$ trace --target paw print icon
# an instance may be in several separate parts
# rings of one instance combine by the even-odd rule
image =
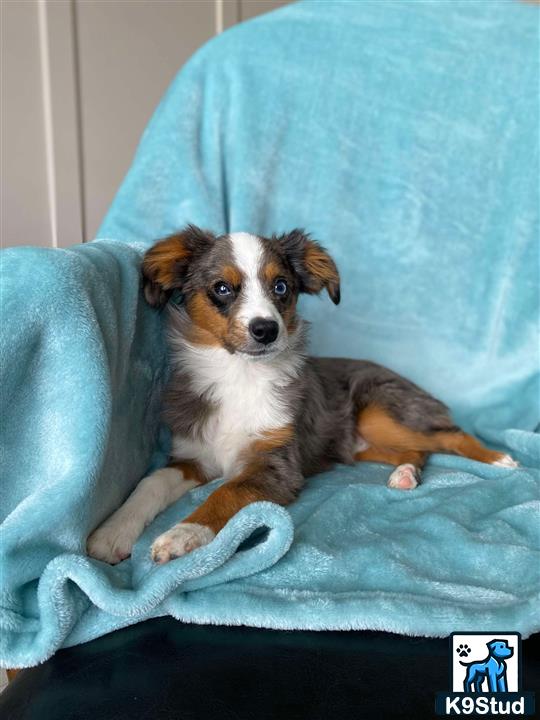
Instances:
[[[456,651],[459,657],[468,657],[471,651],[471,648],[466,644],[460,644],[457,648],[456,646]]]

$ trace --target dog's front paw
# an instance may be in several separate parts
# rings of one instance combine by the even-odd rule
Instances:
[[[133,546],[139,535],[138,529],[128,524],[120,524],[113,522],[105,522],[90,535],[87,541],[87,554],[91,557],[115,565],[130,556],[132,551]]]
[[[419,470],[414,465],[407,463],[398,466],[389,477],[387,485],[391,488],[403,490],[409,490],[417,487],[419,480]]]
[[[180,523],[158,537],[154,542],[151,549],[151,553],[153,561],[158,564],[163,564],[173,559],[184,555],[195,549],[208,544],[214,539],[215,535],[213,531],[207,526],[194,523]]]

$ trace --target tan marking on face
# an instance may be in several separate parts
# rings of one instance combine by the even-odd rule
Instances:
[[[194,294],[189,300],[186,305],[187,311],[192,321],[192,325],[190,329],[189,341],[197,345],[214,346],[220,346],[227,331],[227,319],[220,314],[218,310],[214,308],[204,292],[201,291]]]
[[[232,317],[229,323],[229,328],[227,336],[225,340],[226,342],[226,347],[234,349],[240,348],[246,343],[247,337],[247,329],[233,318]]]
[[[242,274],[238,268],[234,266],[228,265],[223,268],[221,275],[221,278],[230,285],[234,288],[238,288],[242,282]]]
[[[244,344],[246,340],[246,329],[236,322],[234,315],[229,318],[224,317],[211,303],[204,291],[198,291],[188,301],[186,307],[188,313],[192,321],[188,339],[191,343],[206,346],[219,346],[234,350]]]
[[[275,260],[271,260],[263,266],[263,275],[268,284],[270,284],[278,277],[282,276],[284,273],[283,267],[281,267]]]

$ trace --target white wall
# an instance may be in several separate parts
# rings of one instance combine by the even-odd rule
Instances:
[[[60,247],[92,239],[132,159],[139,138],[160,97],[179,68],[198,47],[215,34],[237,22],[284,5],[288,0],[1,0],[1,147],[2,151],[1,236],[2,246],[27,244]]]
[[[34,3],[0,3],[1,15],[1,115],[1,206],[2,237],[10,244],[49,244],[50,236],[44,141],[44,121],[41,94],[42,79],[40,65],[40,50],[38,17]]]

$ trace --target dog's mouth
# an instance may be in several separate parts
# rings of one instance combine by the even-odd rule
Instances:
[[[255,350],[238,350],[237,352],[242,355],[252,358],[259,358],[273,356],[279,352],[278,348],[270,348],[266,347],[261,349]]]
[[[230,354],[252,359],[263,358],[268,358],[279,353],[282,349],[279,344],[275,343],[270,345],[257,347],[252,344],[242,345],[237,345],[226,341],[222,343],[224,347]]]

